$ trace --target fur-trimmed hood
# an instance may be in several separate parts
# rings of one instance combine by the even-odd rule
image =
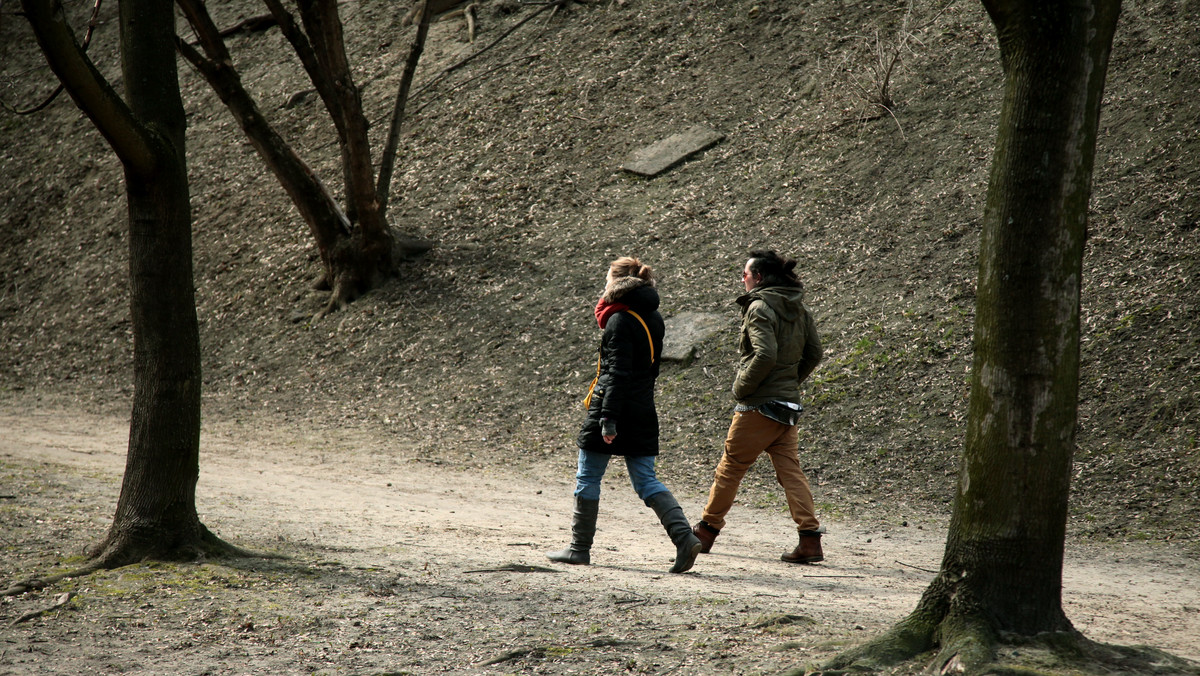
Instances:
[[[654,280],[645,280],[638,277],[628,276],[614,279],[607,285],[601,298],[608,303],[614,303],[619,301],[623,296],[636,289],[646,286],[654,289],[656,285]]]

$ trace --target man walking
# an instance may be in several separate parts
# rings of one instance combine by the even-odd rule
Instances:
[[[746,293],[736,300],[741,307],[740,360],[732,391],[737,404],[702,518],[692,529],[702,543],[701,553],[708,553],[732,506],[742,477],[764,450],[770,458],[799,533],[799,542],[793,551],[783,554],[781,560],[792,563],[811,563],[823,560],[820,523],[817,519],[809,482],[798,461],[799,387],[822,359],[822,349],[812,316],[802,303],[803,288],[794,270],[797,261],[783,258],[773,251],[752,251],[742,273]]]

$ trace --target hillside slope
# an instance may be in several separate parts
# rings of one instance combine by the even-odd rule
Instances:
[[[322,300],[308,290],[318,264],[304,225],[211,92],[181,64],[187,110],[207,419],[360,427],[395,445],[395,453],[463,466],[559,466],[571,473],[579,399],[590,377],[597,334],[590,314],[608,259],[636,254],[658,268],[666,315],[692,310],[724,313],[729,322],[688,367],[667,366],[660,381],[665,481],[686,491],[706,488],[728,420],[738,271],[746,249],[766,245],[796,256],[826,344],[827,360],[814,375],[801,442],[822,510],[866,513],[948,508],[964,432],[978,237],[1001,88],[996,42],[981,6],[964,1],[939,9],[882,2],[701,0],[670,3],[631,0],[574,5],[530,22],[468,65],[417,94],[398,167],[391,215],[398,229],[437,241],[436,249],[342,314],[307,322]],[[1200,421],[1200,172],[1199,21],[1184,1],[1156,0],[1127,7],[1119,27],[1102,119],[1083,292],[1084,346],[1073,533],[1197,541],[1200,519]],[[38,115],[0,118],[0,400],[40,400],[101,411],[127,410],[131,381],[121,174],[110,151],[65,96]],[[339,189],[334,134],[315,97],[297,97],[309,87],[277,31],[234,35],[229,46],[262,106],[334,189]],[[342,5],[360,86],[381,138],[410,36],[392,2],[359,0]],[[454,20],[435,25],[418,80],[427,83],[438,70],[489,44],[531,10],[509,0],[484,0],[475,45]],[[4,100],[26,106],[53,87],[20,17],[0,18],[0,58]],[[699,122],[726,133],[724,142],[658,178],[642,179],[618,169],[628,152]],[[875,45],[894,46],[905,30],[910,36],[890,88],[897,105],[886,115],[862,98]],[[115,21],[107,15],[91,47],[106,73],[116,78]],[[747,500],[783,506],[764,462],[747,479]],[[261,12],[254,4],[226,3],[222,26]]]

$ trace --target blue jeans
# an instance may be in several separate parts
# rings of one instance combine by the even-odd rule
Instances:
[[[577,484],[574,495],[589,500],[599,500],[601,493],[601,482],[612,455],[587,451],[580,448],[578,461]],[[657,479],[655,470],[656,456],[624,456],[625,462],[633,488],[643,501],[651,496],[669,490]]]

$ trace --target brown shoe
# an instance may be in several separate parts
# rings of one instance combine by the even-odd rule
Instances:
[[[821,534],[817,532],[800,532],[799,543],[793,551],[782,555],[781,560],[791,563],[813,563],[823,561],[823,554],[821,544]]]
[[[693,533],[701,542],[701,546],[700,553],[709,553],[716,538],[720,531],[703,521],[700,521],[691,528]]]

